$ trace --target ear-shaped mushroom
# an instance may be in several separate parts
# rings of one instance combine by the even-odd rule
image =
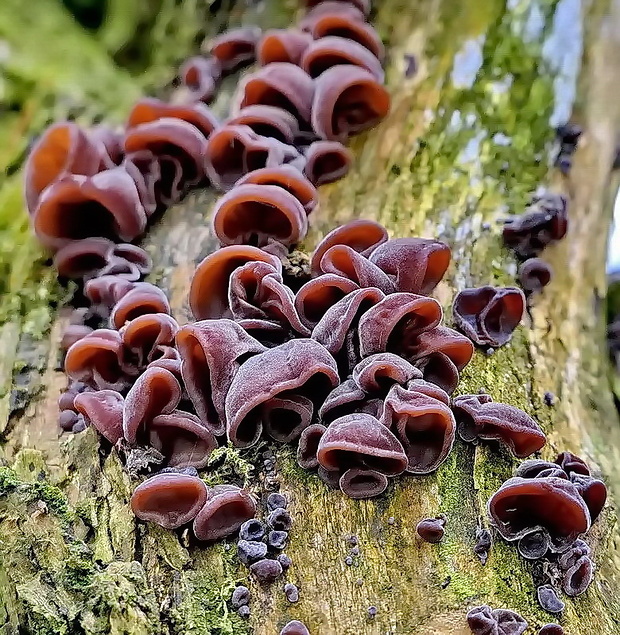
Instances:
[[[306,164],[304,168],[304,173],[311,182],[317,186],[333,182],[343,178],[349,171],[353,162],[353,153],[341,143],[337,141],[331,141],[321,140],[313,143],[305,150]]]
[[[147,426],[158,414],[169,414],[175,410],[181,400],[182,392],[181,387],[176,377],[166,369],[155,367],[149,367],[136,381],[126,396],[123,413],[123,433],[126,440],[131,444],[136,443],[140,429]]]
[[[359,288],[357,284],[351,280],[334,274],[324,274],[305,283],[298,291],[295,297],[295,307],[302,323],[311,329],[316,326],[327,310],[348,294]]]
[[[389,94],[372,73],[363,68],[347,65],[337,65],[324,71],[316,80],[312,108],[312,128],[319,137],[330,140],[344,141],[350,136],[372,127],[388,115],[390,104]]]
[[[335,387],[327,396],[319,412],[319,416],[322,422],[328,423],[337,418],[356,412],[364,412],[379,418],[383,406],[382,399],[373,399],[369,397],[365,391],[361,389],[353,379],[347,379]]]
[[[297,620],[292,620],[285,625],[281,630],[279,635],[310,635],[308,628],[301,622]]]
[[[219,320],[206,320],[184,326],[177,334],[177,346],[182,358],[182,374],[186,389],[199,417],[204,425],[216,435],[222,435],[225,430],[225,400],[232,381],[240,366],[249,356],[258,354],[266,350],[264,346],[249,335],[235,322],[225,319]]]
[[[369,256],[369,260],[394,280],[397,291],[414,293],[424,295],[430,294],[443,277],[450,262],[451,254],[450,248],[444,243],[433,239],[413,238],[401,238],[390,240],[379,246]]]
[[[562,580],[562,590],[570,597],[575,597],[586,591],[592,580],[594,572],[594,564],[588,556],[584,555],[575,562],[564,574]]]
[[[99,237],[92,237],[74,241],[68,243],[56,252],[53,261],[54,266],[58,272],[59,276],[77,279],[85,276],[89,276],[105,267],[108,261],[108,255],[115,244],[111,240]]]
[[[277,186],[246,184],[236,187],[221,198],[216,205],[213,214],[213,224],[214,232],[222,245],[249,244],[260,247],[267,245],[271,239],[286,246],[292,246],[305,236],[308,226],[307,216],[303,207],[293,195]]]
[[[105,153],[105,149],[103,145],[73,122],[59,122],[48,127],[38,140],[30,152],[26,162],[24,179],[25,187],[25,197],[29,213],[33,214],[36,208],[39,197],[45,188],[64,176],[71,174],[75,175],[92,176],[102,169],[102,163]]]
[[[89,280],[85,285],[84,290],[84,294],[96,308],[98,312],[107,317],[111,310],[119,300],[135,287],[134,283],[118,276],[106,275]]]
[[[65,372],[71,377],[88,385],[99,389],[122,390],[128,385],[128,379],[121,365],[123,350],[121,335],[116,331],[107,329],[97,329],[74,344],[70,347],[65,358]]]
[[[304,52],[313,41],[313,37],[309,34],[296,29],[271,29],[266,31],[258,43],[256,49],[256,55],[258,63],[262,66],[272,63],[279,62],[286,62],[298,65]]]
[[[45,190],[40,197],[34,216],[34,229],[39,240],[46,246],[57,249],[74,240],[91,237],[119,238],[125,241],[130,241],[142,234],[146,226],[146,215],[133,180],[124,168],[116,167],[96,174],[91,177],[69,174],[56,181]]]
[[[472,357],[474,352],[474,347],[469,339],[451,328],[442,326],[437,326],[420,334],[416,338],[407,349],[406,354],[407,358],[414,362],[438,354],[445,355],[454,365],[459,372],[468,364]]]
[[[138,486],[134,491],[131,498],[131,508],[135,515],[142,520],[153,522],[167,529],[175,529],[193,520],[207,501],[207,487],[199,477],[173,472],[166,472],[152,476]]]
[[[394,384],[386,397],[381,422],[389,429],[393,430],[403,447],[408,459],[407,471],[416,474],[426,474],[436,470],[447,457],[452,447],[455,438],[456,424],[450,408],[442,401],[421,392],[416,391],[414,385],[410,390]]]
[[[206,467],[211,453],[218,445],[216,438],[209,429],[202,425],[199,418],[189,413],[178,410],[174,410],[168,414],[161,414],[154,417],[147,426],[148,444],[160,452],[164,457],[166,464],[171,467],[194,467],[198,469]]]
[[[541,449],[546,442],[546,438],[536,421],[523,411],[511,405],[502,403],[493,403],[488,395],[465,395],[454,398],[452,407],[459,425],[459,435],[468,442],[477,438],[488,440],[499,440],[510,448],[514,455],[520,458],[528,456]]]
[[[220,62],[223,70],[227,72],[233,71],[240,66],[251,63],[255,58],[255,52],[256,46],[261,36],[261,30],[257,27],[242,27],[230,30],[214,38],[207,46],[207,51]]]
[[[148,97],[138,100],[130,112],[127,123],[127,129],[143,124],[156,121],[163,118],[174,118],[185,121],[195,126],[202,134],[206,138],[218,127],[219,123],[208,107],[199,102],[188,104],[171,104],[153,97]]]
[[[340,418],[331,423],[320,440],[317,455],[319,464],[328,471],[342,471],[357,467],[377,471],[390,477],[401,473],[407,468],[407,458],[401,445],[396,437],[373,416],[362,413],[354,413]]]
[[[311,260],[311,271],[313,276],[317,276],[324,272],[321,267],[321,261],[328,250],[337,245],[346,245],[362,255],[367,257],[380,245],[388,240],[387,230],[377,222],[369,220],[357,219],[336,228],[323,238],[313,253]]]
[[[526,478],[546,477],[553,476],[568,479],[568,476],[561,467],[554,463],[540,459],[530,459],[522,462],[518,467],[514,473],[515,476]],[[475,435],[475,430],[471,432]],[[464,440],[470,440],[469,438]]]
[[[406,385],[410,380],[421,378],[421,372],[404,359],[391,353],[379,353],[370,356],[359,362],[353,370],[352,379],[365,393],[385,395],[394,384]]]
[[[538,293],[549,284],[553,275],[553,270],[549,264],[539,258],[530,258],[521,265],[519,269],[518,278],[520,284],[526,294]]]
[[[312,424],[304,429],[301,433],[297,450],[297,461],[300,466],[305,469],[315,469],[318,465],[317,453],[320,440],[325,432],[327,428],[320,424]]]
[[[350,468],[343,473],[339,481],[339,486],[342,492],[351,498],[356,499],[365,499],[375,497],[380,495],[387,489],[388,481],[387,476],[378,471],[374,470],[355,468]]]
[[[75,409],[82,414],[87,422],[94,426],[100,434],[113,444],[117,443],[123,436],[122,422],[124,399],[116,390],[97,390],[99,391],[83,392],[76,395],[73,402]]]
[[[294,442],[311,423],[314,415],[314,405],[312,401],[302,395],[287,394],[286,396],[271,398],[264,406],[262,410],[262,418],[264,430],[271,438],[282,443]]]
[[[309,123],[315,87],[312,78],[304,71],[296,65],[288,63],[275,62],[261,68],[257,71],[249,75],[240,82],[235,100],[236,112],[245,107],[259,104],[279,107],[293,114],[300,123]]]
[[[247,126],[256,134],[263,137],[273,138],[285,144],[293,144],[299,133],[299,125],[295,117],[288,111],[278,107],[258,104],[246,107],[241,110],[226,121],[226,126]]]
[[[241,365],[231,384],[226,400],[227,435],[235,447],[249,447],[257,442],[262,430],[263,420],[271,407],[272,400],[277,399],[279,434],[283,436],[286,430],[297,431],[303,422],[311,423],[307,413],[311,404],[314,411],[327,394],[339,381],[335,361],[321,345],[311,339],[294,339],[251,358]],[[292,395],[306,397],[303,402],[293,400],[289,407],[284,399]],[[272,420],[270,424],[272,431],[276,422]],[[304,411],[300,412],[300,404]]]
[[[193,98],[204,103],[210,103],[214,98],[217,83],[221,77],[222,73],[222,67],[220,61],[214,57],[206,58],[199,55],[186,59],[179,69],[179,75],[181,82],[191,90]]]
[[[570,476],[573,474],[579,474],[589,476],[590,472],[589,466],[587,464],[582,458],[568,451],[563,451],[556,456],[555,463],[558,465]]]
[[[115,275],[133,281],[137,281],[151,271],[153,262],[146,251],[140,247],[132,244],[117,244],[112,247],[108,255],[108,262],[101,270],[97,272],[97,276],[108,275]]]
[[[386,297],[370,309],[360,318],[359,327],[360,353],[363,358],[374,353],[388,351],[393,352],[406,351],[418,335],[437,326],[442,318],[442,309],[438,302],[431,298],[408,293],[394,293]]]
[[[471,609],[467,615],[467,621],[473,635],[494,635],[495,633],[505,635],[522,635],[527,629],[528,625],[527,621],[518,614],[513,611],[506,609],[493,609],[485,604]]]
[[[565,635],[563,628],[559,624],[549,623],[543,626],[542,626],[537,635]]]
[[[591,521],[594,522],[600,514],[605,504],[607,497],[607,489],[604,482],[591,476],[572,473],[569,478],[580,494],[587,506],[590,513]]]
[[[418,522],[416,526],[416,532],[424,541],[433,544],[438,544],[443,539],[445,531],[446,519],[444,515],[436,518],[425,518]]]
[[[288,165],[281,165],[281,166],[270,168],[270,167],[254,170],[243,177],[234,185],[237,186],[248,183],[263,185],[274,185],[280,187],[293,195],[301,203],[308,214],[315,208],[318,203],[318,193],[313,184],[309,181],[296,169]]]
[[[176,321],[170,316],[163,313],[141,315],[124,326],[121,333],[124,346],[136,359],[138,368],[142,368],[154,361],[168,355],[168,349],[174,346],[174,340],[179,327]]]
[[[384,74],[381,64],[377,57],[365,47],[357,42],[344,37],[332,36],[326,36],[316,40],[306,49],[301,59],[300,65],[312,78],[317,78],[325,71],[338,65],[352,65],[365,69],[379,82],[383,82]]]
[[[227,317],[231,316],[228,296],[230,278],[233,272],[238,268],[250,262],[264,262],[270,264],[279,272],[281,271],[281,263],[279,259],[256,247],[245,245],[234,245],[225,247],[216,251],[205,258],[198,266],[192,278],[189,295],[189,301],[192,312],[197,319]]]
[[[521,320],[525,306],[525,298],[522,291],[514,287],[498,288],[487,286],[478,288],[464,289],[457,294],[453,304],[453,316],[456,327],[477,344],[498,347],[504,345],[510,340],[515,329]]]
[[[230,485],[219,490],[215,487],[210,493],[209,498],[196,517],[193,525],[194,533],[199,540],[208,541],[214,541],[232,534],[239,530],[242,524],[254,516],[256,509],[256,505],[252,496],[244,490]]]
[[[564,551],[580,534],[586,532],[590,526],[590,517],[588,509],[575,486],[567,480],[555,477],[526,479],[518,477],[514,477],[504,482],[497,492],[489,499],[488,512],[490,520],[505,539],[511,541],[517,540],[534,530],[546,531],[551,539],[550,548],[554,551]]]
[[[115,328],[120,329],[125,323],[133,320],[142,315],[154,313],[159,313],[170,314],[170,306],[167,298],[164,292],[158,287],[149,283],[142,282],[140,283],[134,283],[133,288],[121,297],[114,307],[110,317],[111,322]]]

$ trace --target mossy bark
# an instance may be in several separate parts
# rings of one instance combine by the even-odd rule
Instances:
[[[301,618],[314,634],[465,634],[467,608],[479,602],[518,610],[531,624],[531,632],[551,618],[536,605],[533,567],[517,557],[515,549],[497,540],[484,568],[473,553],[475,527],[486,524],[485,507],[489,494],[510,474],[516,462],[503,450],[457,444],[449,460],[432,477],[395,479],[387,495],[375,501],[350,501],[296,467],[291,449],[278,449],[277,465],[283,490],[289,493],[295,522],[287,551],[295,563],[286,578],[301,587],[300,603],[287,604],[279,583],[266,590],[252,584],[252,617],[248,626],[226,606],[233,586],[248,579],[229,542],[206,548],[189,546],[185,537],[136,522],[127,506],[133,483],[115,453],[101,447],[93,431],[58,438],[56,400],[66,381],[58,365],[58,340],[69,311],[63,305],[70,291],[59,287],[45,257],[30,237],[20,194],[20,168],[29,139],[53,118],[73,115],[86,122],[99,115],[119,122],[139,93],[171,80],[172,65],[194,49],[202,31],[256,19],[265,26],[285,26],[296,12],[295,3],[269,0],[249,10],[244,2],[225,6],[207,23],[208,3],[185,0],[173,3],[110,2],[108,19],[98,34],[87,34],[52,0],[5,0],[0,7],[0,104],[8,106],[0,121],[0,163],[7,169],[0,181],[0,428],[4,466],[0,471],[0,633],[235,634],[246,632],[274,635],[288,619]],[[548,436],[545,459],[566,448],[585,456],[601,471],[612,492],[610,504],[590,533],[598,571],[588,593],[569,602],[560,621],[569,635],[613,635],[620,621],[620,562],[615,507],[620,495],[620,430],[610,391],[604,340],[606,239],[611,217],[613,155],[620,114],[617,70],[620,66],[620,0],[385,0],[376,3],[375,23],[388,45],[387,81],[393,96],[392,115],[378,128],[355,140],[356,167],[344,181],[321,189],[321,209],[313,215],[306,250],[333,226],[359,216],[383,222],[393,235],[439,236],[453,246],[453,264],[436,294],[447,309],[456,290],[475,283],[512,284],[517,263],[500,245],[501,218],[524,210],[530,191],[544,185],[569,196],[571,227],[566,239],[546,252],[556,276],[510,345],[489,356],[479,352],[463,375],[460,392],[488,389],[495,398],[522,407],[537,417]],[[216,246],[208,226],[215,193],[203,190],[167,212],[145,241],[158,266],[153,276],[169,293],[175,316],[187,320],[187,289],[196,262]],[[552,170],[553,126],[572,116],[585,130],[568,179]],[[260,496],[265,493],[264,473],[252,471],[251,456],[224,448],[209,479],[244,479]],[[447,537],[438,547],[419,543],[414,526],[423,515],[448,515]],[[358,535],[360,554],[349,567],[345,564],[350,534]],[[418,68],[413,77],[405,77],[406,55],[415,55]],[[233,84],[226,83],[216,108],[224,112]],[[553,408],[543,403],[546,390],[558,396]],[[373,604],[379,611],[373,620],[366,611]]]

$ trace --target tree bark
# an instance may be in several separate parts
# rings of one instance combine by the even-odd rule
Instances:
[[[0,98],[11,107],[0,121],[0,162],[9,169],[0,180],[0,387],[0,427],[3,465],[0,469],[0,632],[48,634],[276,634],[288,619],[303,619],[313,635],[420,634],[465,635],[467,608],[480,603],[517,610],[530,622],[530,634],[552,618],[536,604],[533,566],[518,557],[515,548],[497,539],[484,568],[473,552],[476,526],[487,526],[486,501],[517,464],[504,450],[457,443],[448,461],[433,476],[397,478],[386,495],[372,501],[351,501],[296,466],[291,448],[277,448],[277,467],[282,489],[289,494],[294,521],[288,552],[294,563],[286,578],[301,587],[300,603],[287,604],[280,581],[265,590],[251,583],[230,542],[206,548],[189,546],[185,537],[136,521],[127,504],[134,486],[115,452],[103,452],[94,431],[58,437],[56,400],[66,381],[58,365],[58,342],[68,315],[67,290],[59,287],[47,260],[30,237],[20,194],[20,169],[28,139],[50,120],[73,114],[86,121],[99,114],[120,122],[139,93],[173,76],[172,63],[191,52],[206,10],[192,2],[162,3],[155,16],[134,11],[128,24],[116,13],[99,39],[83,31],[51,0],[5,0],[0,7],[0,54],[6,41],[6,73]],[[605,251],[616,180],[611,171],[620,114],[617,70],[620,66],[620,0],[386,0],[376,3],[374,22],[388,45],[387,81],[393,97],[392,113],[382,125],[352,142],[357,162],[349,177],[321,190],[320,209],[313,214],[305,251],[335,225],[360,216],[383,222],[394,236],[440,237],[453,247],[453,262],[436,295],[448,312],[455,291],[474,284],[514,284],[516,262],[501,246],[501,218],[523,211],[531,192],[541,185],[566,194],[570,201],[570,230],[565,240],[544,252],[556,275],[511,343],[490,356],[479,351],[462,376],[459,393],[488,389],[494,398],[520,407],[537,417],[548,437],[543,459],[566,449],[583,456],[601,471],[612,495],[608,507],[587,536],[594,549],[597,571],[589,591],[568,603],[560,620],[568,635],[611,635],[620,629],[620,543],[615,508],[620,492],[620,429],[611,394],[604,337]],[[175,317],[188,321],[187,290],[196,262],[216,247],[208,219],[216,193],[204,190],[191,195],[153,227],[144,243],[158,265],[152,278],[168,292]],[[267,0],[251,9],[241,2],[222,8],[206,30],[255,19],[264,27],[284,26],[294,18],[295,6]],[[259,496],[267,491],[257,454],[225,449],[207,480],[244,479]],[[585,130],[568,179],[552,168],[553,126],[572,118]],[[142,40],[164,48],[146,60],[146,74],[133,75],[116,64],[147,24]],[[420,543],[414,535],[418,519],[441,512],[448,516],[446,538],[439,546]],[[252,616],[248,625],[226,605],[237,582],[252,586]],[[350,534],[358,536],[360,553],[351,567],[345,564]],[[225,113],[234,82],[226,83],[215,107]],[[416,57],[417,73],[405,76],[408,55]],[[555,406],[544,405],[546,390],[557,395]],[[366,612],[371,604],[379,610],[373,619]]]

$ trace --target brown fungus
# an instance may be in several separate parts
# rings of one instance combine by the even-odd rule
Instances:
[[[586,462],[580,457],[568,451],[564,451],[559,453],[554,462],[561,467],[565,471],[567,475],[578,474],[589,476],[590,474],[590,470]]]
[[[138,317],[126,324],[121,330],[121,338],[131,360],[135,360],[136,367],[142,369],[157,359],[175,357],[170,349],[174,347],[174,340],[179,327],[175,319],[165,313],[149,313]]]
[[[106,275],[89,280],[84,287],[84,294],[91,303],[94,311],[102,317],[109,317],[112,309],[125,295],[135,287],[135,283],[120,277],[111,275]]]
[[[176,338],[177,346],[182,358],[182,375],[187,392],[202,423],[217,436],[225,433],[225,400],[233,379],[243,362],[247,363],[248,357],[265,351],[265,347],[245,332],[237,323],[227,319],[206,320],[187,325],[180,329]]]
[[[294,245],[305,236],[308,228],[307,215],[301,203],[289,192],[275,185],[258,185],[249,183],[234,188],[220,199],[216,205],[213,214],[213,224],[214,232],[222,245],[247,244],[263,247],[273,240],[287,247]]]
[[[233,486],[217,486],[211,490],[207,501],[194,519],[193,527],[196,537],[203,541],[214,541],[232,534],[238,531],[242,524],[254,516],[256,509],[256,504],[251,494],[244,490]]]
[[[294,339],[250,358],[242,364],[232,381],[225,403],[228,439],[237,447],[249,447],[257,442],[262,431],[264,419],[268,416],[271,436],[276,430],[281,437],[300,434],[302,425],[310,425],[313,414],[327,394],[339,381],[334,360],[320,344],[310,339]],[[285,400],[293,397],[289,404]],[[300,401],[299,396],[306,399]]]
[[[103,436],[114,445],[123,437],[123,428],[122,424],[124,399],[116,390],[97,390],[99,391],[83,392],[76,395],[73,403],[76,410],[84,416],[85,420],[89,423]]]
[[[358,289],[358,285],[353,281],[334,274],[323,274],[304,284],[298,291],[295,297],[295,307],[302,323],[311,329],[315,327],[328,309],[354,290]]]
[[[345,176],[349,171],[353,162],[353,153],[341,143],[337,141],[320,140],[309,145],[304,152],[306,160],[306,164],[304,168],[304,174],[313,184],[317,186],[337,181]]]
[[[578,535],[588,530],[590,526],[590,517],[588,509],[575,486],[567,480],[555,477],[526,479],[519,477],[514,477],[504,482],[497,492],[489,499],[488,512],[490,520],[504,538],[510,541],[518,540],[534,530],[546,532],[550,538],[550,550],[555,551],[564,551],[574,542]]]
[[[435,358],[440,355],[449,359],[458,371],[463,370],[473,356],[474,348],[471,341],[466,337],[451,328],[439,325],[418,335],[409,345],[403,353],[411,362],[418,366],[426,366],[424,359]]]
[[[222,74],[222,66],[219,60],[214,57],[207,58],[200,56],[195,56],[189,58],[184,61],[179,70],[179,77],[181,81],[191,92],[191,96],[197,101],[201,101],[205,103],[209,103],[214,99],[217,84]]]
[[[286,62],[299,65],[301,59],[304,52],[313,41],[312,35],[296,29],[270,29],[265,32],[257,44],[256,51],[257,62],[262,66],[276,62]]]
[[[314,469],[318,467],[318,463],[317,454],[319,442],[326,430],[326,426],[319,424],[312,424],[304,429],[301,433],[297,449],[297,462],[303,469]]]
[[[558,624],[550,623],[541,627],[537,635],[565,635],[563,628]]]
[[[167,298],[164,292],[158,287],[149,283],[141,282],[139,283],[134,283],[132,288],[120,298],[114,307],[110,316],[110,322],[115,328],[120,329],[125,323],[133,320],[142,315],[155,313],[170,314],[170,306]]]
[[[488,346],[499,347],[509,342],[515,329],[521,321],[525,306],[525,299],[521,290],[512,287],[500,288],[487,286],[476,288],[464,289],[457,294],[453,304],[453,317],[456,326],[475,343],[481,346]]]
[[[312,128],[320,138],[339,141],[345,141],[350,135],[354,135],[372,127],[388,115],[390,104],[389,94],[372,73],[360,67],[340,64],[327,69],[317,78],[312,103]]]
[[[261,31],[258,27],[250,26],[229,30],[211,40],[206,46],[206,51],[214,57],[220,62],[222,69],[226,72],[232,71],[241,66],[253,62],[256,56],[256,46],[261,36]]]
[[[207,502],[207,488],[203,481],[197,477],[185,474],[170,472],[158,474],[149,478],[138,486],[134,491],[131,498],[131,508],[135,515],[142,520],[153,522],[167,529],[175,529],[192,521]]]
[[[282,629],[278,635],[310,635],[308,628],[300,621],[296,620],[292,620],[287,623]]]
[[[522,635],[526,630],[528,626],[527,621],[515,612],[507,609],[493,609],[486,605],[482,605],[472,608],[467,614],[467,619],[468,625],[473,635]]]
[[[458,425],[459,436],[466,441],[473,441],[477,439],[490,440],[497,440],[508,446],[515,456],[522,458],[526,457],[541,449],[546,441],[546,437],[535,420],[522,410],[508,404],[493,402],[489,395],[482,394],[475,395],[464,395],[457,397],[453,400],[452,406]]]
[[[380,61],[374,54],[361,44],[349,38],[329,35],[315,40],[304,52],[301,59],[300,65],[311,77],[316,78],[329,69],[338,65],[352,65],[365,69],[379,82],[383,82],[384,74]]]
[[[570,478],[586,504],[590,513],[591,521],[594,522],[600,514],[605,504],[607,497],[607,489],[605,484],[600,480],[593,477],[575,473],[571,473]]]
[[[445,517],[442,516],[434,518],[425,518],[418,522],[416,526],[416,533],[426,542],[433,544],[440,543],[444,536],[446,521]]]
[[[588,556],[584,555],[577,560],[570,568],[564,572],[562,579],[562,590],[570,597],[575,597],[585,592],[592,581],[594,573],[594,564]]]
[[[519,268],[518,277],[519,283],[526,294],[531,294],[540,292],[543,288],[549,284],[553,275],[553,271],[550,265],[539,258],[530,258],[523,263]]]
[[[388,480],[387,476],[380,472],[375,470],[359,468],[350,468],[345,471],[340,478],[339,482],[339,486],[342,492],[353,499],[367,499],[381,495],[387,488],[388,484]]]
[[[227,120],[225,125],[238,126],[244,126],[248,127],[256,134],[263,137],[273,138],[285,144],[293,144],[299,133],[299,125],[296,118],[288,111],[275,106],[257,104],[245,107]]]

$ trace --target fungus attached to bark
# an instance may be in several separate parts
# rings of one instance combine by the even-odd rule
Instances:
[[[564,451],[559,453],[554,462],[561,467],[569,476],[574,473],[589,476],[590,474],[590,470],[587,464],[583,459],[568,451]]]
[[[219,61],[224,71],[228,72],[232,71],[241,66],[253,62],[256,56],[256,45],[261,36],[261,31],[258,27],[250,26],[229,30],[211,40],[207,45],[206,50]]]
[[[521,556],[530,560],[536,560],[545,556],[549,549],[550,545],[550,539],[548,533],[544,530],[533,530],[520,538],[517,543],[517,549]]]
[[[518,279],[521,286],[527,295],[540,292],[544,287],[548,285],[552,278],[553,272],[551,266],[540,258],[530,258],[520,266],[518,274]]]
[[[116,329],[120,329],[126,323],[146,314],[153,314],[157,313],[166,314],[170,314],[170,306],[167,298],[164,292],[158,287],[152,284],[144,282],[134,283],[132,288],[120,298],[114,306],[110,318],[111,323]]]
[[[263,137],[273,138],[285,144],[293,144],[299,134],[299,124],[295,116],[286,110],[278,107],[258,104],[246,107],[242,109],[226,121],[226,126],[244,126],[248,127],[256,134]]]
[[[490,549],[492,545],[492,538],[489,529],[479,528],[476,531],[476,542],[474,546],[474,552],[478,557],[483,567],[487,562]]]
[[[260,584],[269,584],[274,582],[283,573],[281,564],[278,560],[265,558],[254,563],[250,567],[251,572]]]
[[[320,440],[327,428],[320,424],[313,424],[302,430],[299,440],[297,451],[297,461],[300,466],[305,469],[315,469],[318,465],[317,453]]]
[[[257,44],[256,51],[257,62],[262,66],[272,63],[279,62],[285,62],[299,65],[304,52],[313,41],[312,35],[308,33],[295,29],[270,29],[265,32]]]
[[[304,174],[314,185],[318,186],[336,181],[344,177],[349,171],[353,162],[353,153],[341,143],[337,141],[320,140],[313,143],[308,146],[305,151],[306,164],[304,167]]]
[[[418,522],[416,526],[416,533],[426,542],[434,544],[440,543],[444,536],[446,521],[444,516],[433,518],[425,518]]]
[[[386,490],[388,483],[388,479],[386,475],[376,470],[357,468],[353,467],[345,471],[340,478],[339,482],[339,486],[342,492],[353,499],[365,499],[375,497],[380,495]]]
[[[388,114],[390,106],[389,94],[372,73],[365,69],[341,64],[327,69],[317,78],[312,103],[312,128],[319,137],[330,140],[343,141],[348,137],[374,126]]]
[[[562,580],[562,589],[569,597],[575,597],[586,591],[592,581],[594,572],[594,564],[588,555],[584,555],[577,560],[573,565],[564,572]]]
[[[564,602],[559,598],[555,589],[551,585],[548,584],[537,587],[537,598],[540,605],[545,611],[552,613],[560,613],[564,610],[565,606]]]
[[[188,58],[184,61],[179,70],[179,77],[182,82],[191,92],[191,96],[194,100],[206,103],[210,103],[215,95],[216,86],[222,74],[222,67],[220,62],[214,57],[207,58],[200,56],[196,56]]]
[[[472,608],[467,614],[467,621],[470,629],[473,635],[488,635],[501,633],[503,635],[522,635],[526,630],[528,625],[527,621],[518,614],[513,611],[506,609],[491,609],[487,604]]]
[[[475,343],[481,346],[489,346],[498,347],[507,343],[521,320],[525,306],[525,299],[522,291],[512,287],[500,288],[487,286],[476,288],[464,289],[457,294],[453,304],[453,316],[456,326]]]
[[[352,9],[354,8],[360,15],[360,17],[367,16],[370,12],[371,5],[370,0],[345,0],[341,2],[337,2],[318,0],[305,0],[305,4],[308,9],[310,9],[309,13],[321,14],[325,11],[333,11],[334,9],[342,11],[346,11],[348,6]]]
[[[131,361],[135,360],[136,368],[142,369],[152,362],[160,358],[175,357],[173,348],[176,334],[179,329],[177,322],[170,316],[164,313],[149,313],[140,316],[127,323],[121,330],[121,336],[125,347],[129,353]]]
[[[73,402],[74,408],[83,415],[86,422],[91,424],[100,434],[113,444],[117,443],[123,437],[123,410],[124,400],[119,392],[112,390],[100,390],[96,391],[83,392],[76,395]]]
[[[296,620],[292,620],[285,625],[281,630],[279,635],[310,635],[308,628],[300,621]]]
[[[545,625],[539,630],[538,635],[565,635],[563,628],[557,624],[550,623]]]
[[[135,515],[142,520],[153,522],[167,529],[174,529],[192,521],[203,507],[207,499],[207,487],[199,477],[179,473],[167,472],[158,474],[149,478],[138,486],[134,491],[131,498],[131,508]]]
[[[594,522],[600,514],[605,504],[607,497],[607,489],[605,484],[600,480],[593,477],[580,474],[574,472],[570,474],[570,479],[576,488],[586,504],[590,513],[591,521]]]
[[[197,515],[193,525],[194,533],[199,540],[212,541],[236,533],[243,523],[253,517],[256,510],[256,505],[252,496],[244,490],[233,486],[217,486],[209,491],[209,498]]]

